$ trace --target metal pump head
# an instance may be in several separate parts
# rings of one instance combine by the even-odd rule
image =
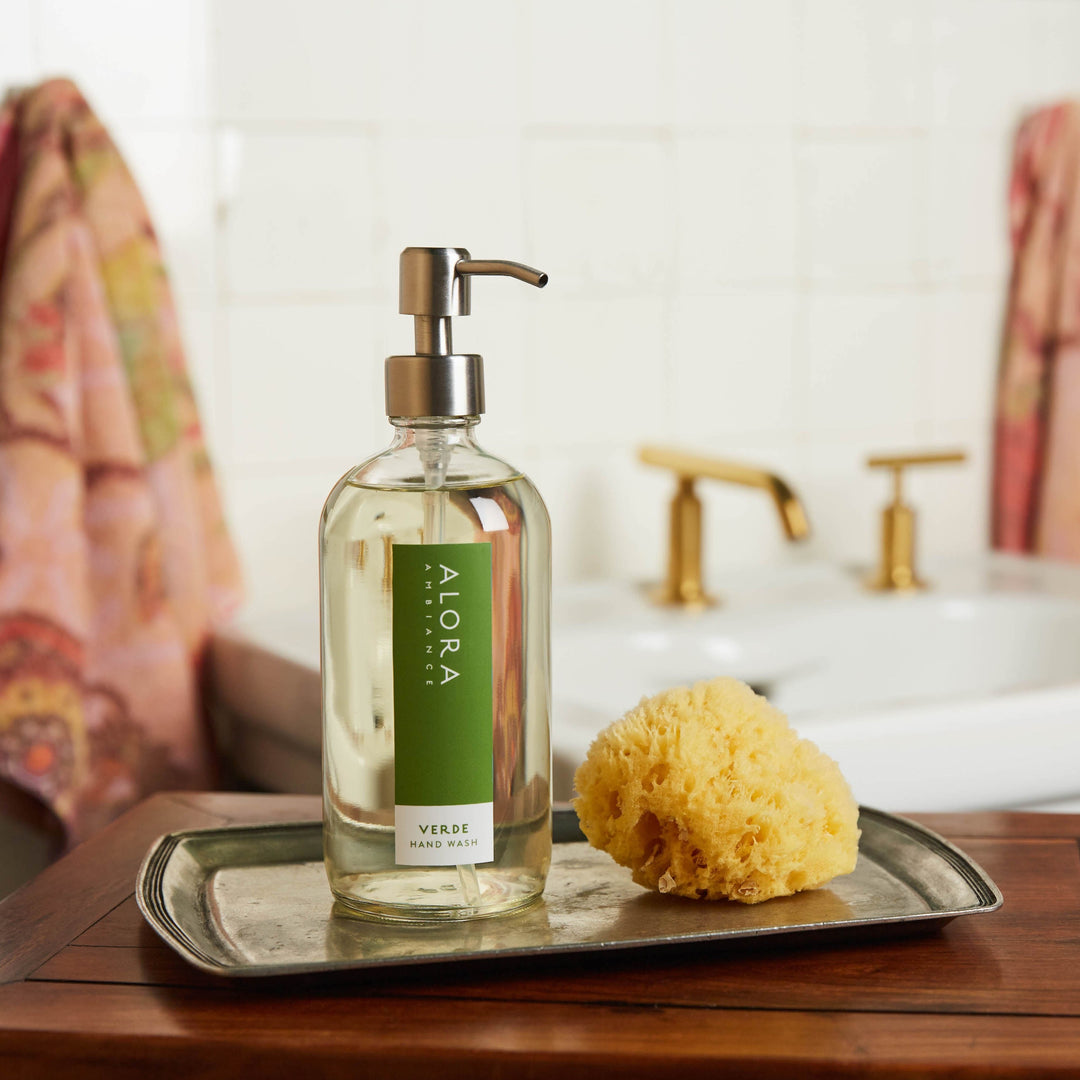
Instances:
[[[480,355],[453,353],[451,317],[470,314],[470,277],[492,275],[513,277],[543,289],[547,282],[547,274],[522,264],[503,260],[473,260],[467,249],[408,247],[401,252],[399,276],[399,312],[414,316],[415,355],[387,357],[385,366],[387,416],[425,417],[478,415],[484,411],[483,361]]]

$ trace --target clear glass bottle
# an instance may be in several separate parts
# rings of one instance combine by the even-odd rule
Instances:
[[[424,922],[474,918],[518,910],[540,897],[550,862],[550,524],[541,496],[521,472],[478,447],[474,433],[483,404],[481,359],[449,352],[449,317],[437,336],[447,349],[387,360],[387,407],[396,433],[391,447],[342,476],[324,504],[320,534],[324,743],[324,853],[331,890],[345,911],[378,919]],[[402,259],[402,308],[406,303],[406,256],[417,252],[428,275],[432,261],[456,278],[472,263],[463,249],[407,249]],[[409,306],[431,307],[440,319],[438,298]],[[430,346],[430,326],[416,337]]]

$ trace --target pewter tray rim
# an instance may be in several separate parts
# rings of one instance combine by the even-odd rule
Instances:
[[[814,937],[844,932],[858,940],[872,940],[898,929],[931,931],[960,916],[993,912],[1004,903],[1000,890],[982,868],[963,851],[928,828],[903,817],[864,806],[860,808],[860,861],[871,857],[867,849],[878,835],[894,838],[934,860],[934,870],[949,873],[972,892],[968,903],[931,905],[927,911],[855,918],[671,934],[660,928],[655,935],[630,939],[585,940],[419,956],[411,955],[369,959],[319,960],[275,964],[227,963],[213,956],[214,922],[202,891],[210,874],[196,883],[196,889],[182,899],[205,935],[198,940],[182,928],[179,910],[162,892],[163,877],[171,859],[186,847],[205,848],[224,839],[250,843],[254,852],[265,844],[309,842],[313,846],[306,859],[268,858],[206,866],[211,872],[231,866],[280,865],[293,862],[321,861],[321,824],[320,820],[221,826],[164,834],[151,844],[137,875],[135,896],[144,918],[164,942],[193,966],[211,975],[244,978],[295,976],[441,963],[462,963],[539,956],[741,941],[751,938]],[[581,839],[573,809],[555,810],[553,869],[560,854],[589,847]],[[931,903],[930,887],[906,866],[875,863]],[[713,907],[679,898],[664,898],[664,903]],[[756,906],[760,911],[794,898],[781,898]],[[327,909],[327,920],[341,920]],[[378,923],[382,932],[395,924]],[[499,922],[522,917],[510,914]],[[653,895],[642,889],[635,896]],[[481,920],[458,925],[476,926]]]

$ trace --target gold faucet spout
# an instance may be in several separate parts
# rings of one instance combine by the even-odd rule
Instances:
[[[772,497],[779,513],[787,539],[794,541],[806,538],[809,534],[809,524],[802,504],[787,483],[777,476],[771,476],[767,489]]]
[[[701,578],[701,507],[692,486],[699,477],[761,489],[768,493],[777,509],[785,536],[792,541],[804,539],[810,532],[804,507],[789,485],[776,474],[764,469],[732,461],[705,457],[677,450],[647,445],[639,450],[639,458],[643,463],[668,469],[677,475],[678,487],[671,507],[671,532],[667,581],[659,593],[662,602],[691,607],[699,607],[711,602],[704,590]]]
[[[669,469],[681,478],[693,479],[704,478],[765,490],[771,497],[780,516],[785,535],[791,540],[804,539],[809,533],[809,526],[804,508],[790,486],[779,476],[762,468],[723,459],[710,458],[676,450],[646,445],[639,450],[639,458],[643,463]]]

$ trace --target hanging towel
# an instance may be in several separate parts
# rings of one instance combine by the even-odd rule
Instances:
[[[167,276],[145,205],[117,149],[74,85],[58,79],[9,97],[0,111],[0,535],[0,778],[33,794],[55,811],[76,843],[154,789],[206,787],[212,780],[213,754],[199,703],[200,668],[210,628],[240,602],[239,568],[225,525],[186,370]]]
[[[992,545],[1005,551],[1032,552],[1056,558],[1080,560],[1080,103],[1066,103],[1040,110],[1025,120],[1016,137],[1009,195],[1009,208],[1013,263],[997,396],[992,521]]]

